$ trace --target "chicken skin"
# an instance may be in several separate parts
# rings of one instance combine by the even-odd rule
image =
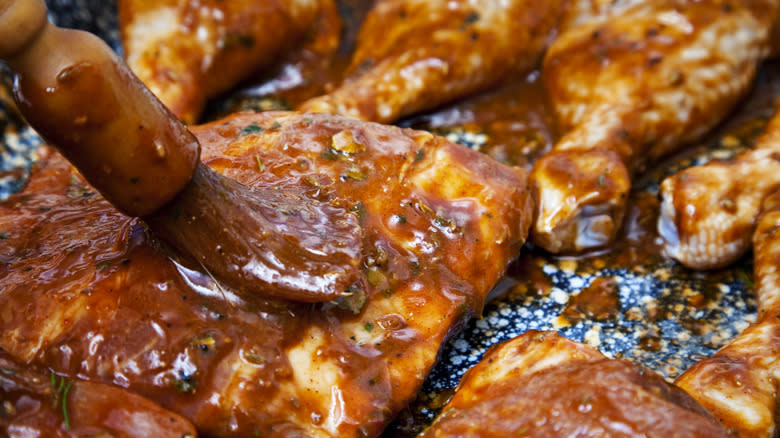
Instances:
[[[295,113],[241,113],[211,124],[191,128],[203,147],[201,157],[208,166],[250,187],[275,187],[280,196],[348,206],[360,224],[366,287],[352,289],[347,297],[315,305],[243,296],[211,279],[194,261],[170,253],[138,220],[122,215],[101,198],[58,154],[48,157],[33,175],[25,190],[0,205],[0,300],[0,347],[17,361],[48,367],[65,378],[119,385],[189,419],[204,436],[282,436],[343,437],[376,436],[415,395],[436,360],[441,345],[472,315],[480,313],[486,296],[519,251],[530,226],[532,209],[526,171],[502,165],[479,153],[427,133],[324,115],[303,115]]]
[[[536,66],[551,37],[565,2],[561,0],[536,1],[520,0],[498,1],[492,0],[379,0],[368,14],[361,27],[352,61],[342,85],[326,95],[306,101],[298,108],[304,111],[328,112],[363,120],[391,122],[410,114],[429,109],[493,85],[500,80],[529,70]]]
[[[464,375],[454,395],[431,426],[421,434],[421,438],[444,437],[500,437],[513,436],[536,437],[568,436],[589,437],[727,437],[727,433],[717,421],[683,391],[666,382],[661,376],[623,360],[610,360],[592,347],[565,339],[554,332],[529,331],[520,336],[491,348],[482,360]]]
[[[532,176],[537,204],[531,240],[551,253],[580,252],[611,243],[621,225],[632,176],[642,170],[645,164],[701,137],[722,119],[745,94],[753,80],[758,63],[770,54],[770,39],[778,8],[777,0],[728,1],[724,0],[591,0],[538,2],[448,1],[379,1],[365,19],[347,77],[339,88],[304,103],[300,109],[334,113],[365,120],[389,122],[475,92],[536,67],[543,54],[542,75],[562,136],[552,151],[535,165]]]
[[[338,17],[333,0],[227,0],[119,0],[119,20],[126,60],[131,69],[158,98],[175,114],[187,123],[194,123],[201,113],[207,99],[227,90],[257,71],[278,61],[288,50],[308,40],[315,40],[319,51],[335,50],[338,46]],[[317,28],[329,34],[314,35]]]
[[[580,251],[602,246],[612,241],[621,225],[632,177],[648,162],[700,137],[722,119],[745,93],[752,81],[758,64],[769,52],[769,36],[777,9],[777,1],[655,0],[639,2],[625,2],[607,19],[592,19],[564,30],[551,45],[543,63],[542,74],[563,135],[551,151],[534,165],[532,179],[538,203],[532,233],[534,242],[553,253]]]
[[[690,167],[664,180],[661,186],[662,206],[658,226],[659,233],[664,239],[664,252],[686,266],[696,269],[710,269],[724,267],[734,262],[751,248],[751,237],[755,228],[763,199],[780,185],[780,112],[769,121],[764,133],[758,140],[754,149],[744,152],[728,162],[714,161],[701,166]]]
[[[777,406],[780,372],[780,278],[777,273],[780,262],[780,237],[777,232],[780,227],[780,192],[775,192],[765,200],[753,237],[756,289],[759,315],[756,323],[747,328],[741,335],[710,358],[700,361],[678,378],[676,383],[693,396],[737,436],[747,438],[772,437],[777,436]]]
[[[2,403],[0,418],[0,435],[8,437],[49,437],[53,438],[107,436],[120,438],[147,437],[173,438],[196,437],[196,430],[189,422],[178,415],[124,389],[109,385],[76,380],[72,381],[36,367],[24,366],[11,360],[6,353],[0,352],[0,399]]]

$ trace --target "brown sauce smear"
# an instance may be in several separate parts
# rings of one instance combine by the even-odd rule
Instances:
[[[593,280],[590,285],[579,293],[570,297],[568,303],[562,313],[562,316],[571,324],[575,324],[585,319],[600,321],[607,321],[616,319],[620,311],[620,302],[618,285],[615,279],[610,277],[600,277]]]
[[[602,359],[583,363],[575,361],[519,377],[503,379],[479,388],[470,388],[476,396],[454,402],[425,437],[463,436],[498,437],[514,436],[533,437],[572,436],[658,436],[681,437],[726,437],[725,430],[685,392],[667,382],[657,375],[625,361]]]
[[[261,369],[254,384],[272,389],[278,381],[289,379],[290,365],[279,356],[278,346],[295,345],[302,330],[283,330],[289,326],[328,325],[327,317],[306,306],[292,307],[288,313],[280,312],[276,303],[260,301],[241,304],[239,312],[226,297],[210,298],[192,291],[200,283],[208,283],[208,277],[183,270],[152,250],[154,243],[139,223],[119,216],[72,174],[67,164],[55,163],[56,171],[31,182],[30,190],[40,190],[45,194],[31,203],[23,197],[13,198],[14,208],[24,208],[29,225],[43,230],[52,225],[34,221],[35,212],[59,208],[58,215],[80,224],[76,229],[94,232],[74,238],[62,227],[61,245],[47,249],[52,260],[10,275],[26,276],[32,294],[18,302],[30,302],[30,298],[47,300],[35,292],[41,279],[59,277],[64,271],[82,270],[92,286],[61,300],[81,299],[98,319],[110,314],[118,324],[106,319],[101,323],[114,326],[118,332],[127,332],[131,342],[143,343],[154,328],[161,327],[166,334],[165,343],[154,348],[162,353],[169,347],[177,347],[184,355],[184,361],[194,365],[195,374],[149,373],[135,378],[145,394],[191,414],[196,404],[193,393],[201,380],[206,382],[220,356],[239,352],[251,366]],[[444,134],[460,130],[484,134],[475,140],[481,151],[502,162],[526,168],[551,148],[557,137],[554,118],[538,73],[525,79],[461,101],[444,109],[410,119],[402,123]],[[289,64],[305,78],[302,84],[286,87],[285,70],[245,92],[244,96],[270,95],[290,107],[333,86],[345,68],[359,21],[372,2],[344,0],[342,4],[345,42],[328,70],[321,70],[324,61],[311,54],[295,54]],[[659,200],[645,191],[633,192],[623,234],[611,248],[577,258],[597,268],[646,265],[662,259],[655,229]],[[609,279],[600,279],[569,302],[570,318],[614,318],[619,301]],[[512,293],[546,295],[552,287],[550,279],[540,270],[538,251],[525,251],[507,274],[518,282]],[[128,285],[135,278],[160,278],[158,292],[140,291],[130,300],[120,302],[111,292],[116,285],[108,281],[109,274],[121,271]],[[70,357],[88,356],[77,351],[66,352],[52,349],[43,360],[63,364],[62,368],[74,374],[96,364],[71,362]],[[25,251],[9,253],[9,245],[0,246],[0,263],[7,266],[24,264],[18,260],[37,250],[32,242]],[[73,212],[55,204],[61,195],[46,187],[67,191],[67,198],[77,197],[83,205],[77,218]],[[324,355],[358,357],[365,347],[340,343]],[[764,75],[757,83],[755,96],[777,96],[777,86]],[[745,108],[737,118],[743,120],[766,115],[766,104]],[[398,329],[405,322],[389,314],[375,323],[383,329]],[[113,241],[100,240],[106,233],[128,235],[128,247],[115,248]],[[78,254],[77,245],[101,256],[90,267]],[[648,350],[658,349],[657,335],[648,334],[641,344]],[[747,144],[760,129],[746,130],[750,134],[740,138],[739,145]],[[354,364],[355,370],[364,367],[370,375],[371,359]],[[770,75],[780,71],[780,66],[770,64],[764,68]],[[690,300],[695,307],[708,298],[697,295]],[[306,408],[306,402],[291,401],[291,409]],[[708,138],[717,138],[734,124],[729,124]],[[249,338],[268,340],[263,346],[249,343]],[[679,156],[659,164],[660,168],[681,160]],[[12,319],[7,312],[0,310],[0,321]],[[33,307],[20,305],[18,312],[33,312]],[[33,342],[25,339],[24,327],[20,327],[20,342]],[[680,156],[690,155],[702,148],[692,147]],[[177,389],[176,395],[164,389],[171,384]],[[77,348],[91,348],[87,338]],[[160,312],[164,309],[182,308],[179,312]],[[556,390],[563,394],[570,381]],[[241,106],[240,97],[231,111]],[[112,377],[122,385],[121,375]],[[312,421],[317,422],[317,413],[312,413]],[[13,232],[2,239],[14,239]],[[669,315],[659,310],[659,318]],[[691,325],[705,325],[691,320]],[[266,162],[270,172],[276,171]],[[117,361],[129,360],[118,356]]]

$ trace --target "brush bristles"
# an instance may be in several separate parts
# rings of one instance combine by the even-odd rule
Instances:
[[[361,236],[357,217],[344,206],[314,200],[292,190],[280,190],[270,187],[250,188],[217,173],[200,163],[190,184],[165,208],[144,219],[164,241],[178,250],[193,256],[223,283],[242,292],[259,294],[268,297],[307,302],[328,301],[345,295],[360,282]]]

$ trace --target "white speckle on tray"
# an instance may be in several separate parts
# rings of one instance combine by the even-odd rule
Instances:
[[[553,288],[550,293],[550,297],[558,304],[565,304],[568,300],[568,298],[569,294],[561,289],[559,288]]]

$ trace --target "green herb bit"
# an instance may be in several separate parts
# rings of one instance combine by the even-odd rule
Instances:
[[[600,174],[598,179],[598,183],[599,187],[604,188],[605,188],[606,184],[606,172],[605,172],[601,174]]]
[[[8,238],[9,237],[9,233],[7,232],[0,232],[0,240],[4,240]]]
[[[199,337],[194,338],[191,342],[192,346],[204,352],[212,351],[216,349],[216,340],[212,334],[206,334],[206,335]]]
[[[351,207],[350,206],[350,211],[356,213],[358,217],[360,223],[362,224],[364,218],[367,217],[368,213],[362,201],[358,201],[356,204]]]
[[[64,425],[66,430],[70,430],[70,423],[69,419],[67,403],[69,391],[72,385],[72,381],[68,381],[62,391],[61,402],[62,411],[64,420]]]
[[[418,149],[415,155],[414,161],[416,162],[420,161],[424,158],[425,154],[424,150],[421,148],[422,149]]]
[[[97,262],[96,267],[97,271],[103,271],[111,266],[112,262],[109,260],[105,260]]]
[[[464,301],[459,304],[456,310],[461,316],[465,315],[468,309],[468,304]]]
[[[396,215],[395,218],[396,223],[399,224],[403,224],[407,223],[407,219],[406,216],[402,215]]]
[[[70,423],[67,404],[68,400],[68,394],[73,382],[68,380],[63,377],[58,377],[54,372],[50,372],[50,379],[52,387],[55,389],[54,396],[54,406],[60,405],[63,416],[65,430],[70,430]]]
[[[362,181],[366,179],[366,173],[358,167],[356,165],[352,165],[347,171],[346,176],[351,179],[358,181]]]
[[[374,324],[373,323],[369,321],[364,324],[364,330],[368,332],[370,332],[373,330],[374,326]]]
[[[257,165],[259,172],[263,172],[264,170],[264,165],[259,155],[256,155],[255,157]]]
[[[129,181],[131,182],[129,183],[135,184],[139,182],[140,180],[140,178],[138,177],[131,177]]]
[[[364,289],[360,285],[359,283],[355,283],[347,288],[344,295],[337,298],[332,301],[338,308],[349,311],[356,315],[361,312],[367,300],[367,295]]]
[[[464,20],[465,25],[466,24],[472,24],[476,22],[480,19],[480,15],[476,12],[471,12]]]
[[[755,284],[754,283],[745,270],[740,268],[737,272],[737,273],[740,278],[749,288],[753,289],[755,288]]]
[[[250,351],[245,351],[243,354],[244,358],[249,362],[256,365],[262,365],[266,362],[265,358],[260,355],[251,349]]]
[[[326,147],[320,154],[321,158],[331,161],[335,161],[339,159],[339,155],[338,151],[331,147]]]
[[[277,121],[276,120],[272,122],[269,129],[273,130],[277,130],[281,128],[282,125]]]
[[[175,380],[173,383],[174,386],[177,391],[183,393],[193,393],[195,389],[194,379],[190,376],[185,376]]]
[[[258,124],[253,122],[253,123],[245,127],[240,131],[242,135],[258,133],[264,130]]]

